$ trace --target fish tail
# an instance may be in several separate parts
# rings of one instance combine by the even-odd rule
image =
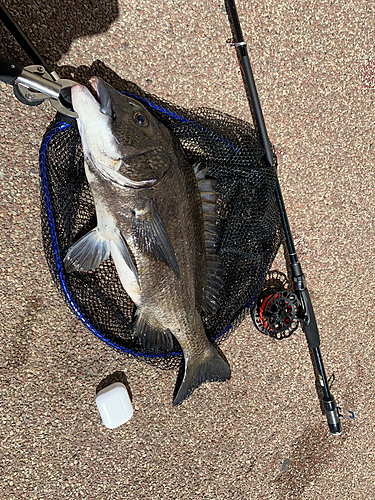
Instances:
[[[205,352],[198,356],[188,357],[185,358],[185,371],[183,380],[173,401],[173,406],[180,405],[184,400],[190,396],[192,392],[204,382],[213,381],[224,381],[229,379],[231,375],[231,371],[229,366],[225,360],[221,357],[213,345],[209,344]]]

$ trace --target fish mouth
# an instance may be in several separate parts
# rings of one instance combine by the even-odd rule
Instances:
[[[115,114],[112,108],[110,95],[103,80],[101,78],[94,76],[89,81],[87,87],[90,92],[98,104],[99,106],[100,112],[108,116],[113,119],[115,118]]]
[[[96,77],[92,77],[88,82],[87,87],[91,93],[98,102],[100,105],[100,99],[98,91],[98,78]]]
[[[103,84],[99,78],[94,76],[88,81],[87,87],[91,93],[98,103],[100,105],[102,104],[101,99],[99,88],[99,84],[101,87],[101,93],[104,94],[105,88],[104,84]],[[101,85],[98,83],[101,82]]]

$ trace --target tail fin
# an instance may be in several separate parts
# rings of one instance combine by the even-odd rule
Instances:
[[[173,403],[174,406],[180,405],[183,401],[190,396],[192,392],[204,382],[213,381],[224,381],[229,379],[231,375],[231,371],[229,366],[225,360],[221,357],[213,345],[210,344],[206,351],[199,356],[191,358],[192,359],[185,358],[185,370],[184,377]]]

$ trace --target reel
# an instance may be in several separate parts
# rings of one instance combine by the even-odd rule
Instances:
[[[260,293],[256,302],[251,311],[253,322],[258,331],[265,335],[275,338],[279,340],[290,337],[299,325],[298,313],[301,305],[295,293],[292,292],[287,289],[288,283],[288,279],[284,274],[277,271],[271,271],[268,275],[265,284],[265,289]]]

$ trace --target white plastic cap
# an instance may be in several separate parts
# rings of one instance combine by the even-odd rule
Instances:
[[[112,429],[116,428],[128,421],[133,415],[133,409],[130,398],[125,386],[120,382],[116,382],[106,387],[99,392],[96,397],[96,403],[100,413],[103,422],[106,427]]]

